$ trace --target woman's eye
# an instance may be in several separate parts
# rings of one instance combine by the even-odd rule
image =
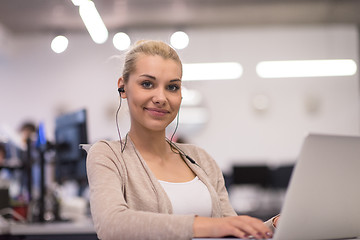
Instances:
[[[154,85],[152,83],[148,81],[145,81],[140,84],[145,88],[150,88]]]
[[[180,86],[179,86],[175,84],[171,85],[170,85],[166,88],[171,91],[176,91],[180,89]]]

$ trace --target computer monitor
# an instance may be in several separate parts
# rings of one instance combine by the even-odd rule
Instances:
[[[86,152],[79,148],[79,144],[84,144],[88,143],[87,126],[87,115],[85,109],[81,109],[81,110],[61,115],[56,118],[55,131],[55,144],[56,148],[55,163],[55,180],[61,184],[66,181],[71,180],[75,180],[81,185],[87,184],[86,167],[85,165],[86,161]]]

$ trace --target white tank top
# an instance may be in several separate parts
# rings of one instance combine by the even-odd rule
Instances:
[[[206,217],[211,217],[212,208],[212,204],[210,194],[205,184],[196,176],[194,179],[188,182],[177,183],[169,182],[158,180],[164,189],[168,196],[172,204],[174,214],[183,215],[189,214],[193,214]]]

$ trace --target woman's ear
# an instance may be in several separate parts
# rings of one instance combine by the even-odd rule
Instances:
[[[118,89],[119,93],[122,98],[126,98],[125,85],[125,83],[123,77],[120,77],[118,81]]]

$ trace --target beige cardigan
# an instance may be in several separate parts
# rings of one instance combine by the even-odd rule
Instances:
[[[95,229],[100,239],[191,239],[193,235],[193,227],[194,215],[173,215],[171,202],[158,181],[146,164],[144,160],[134,146],[129,137],[125,149],[121,154],[119,141],[100,141],[94,144],[88,151],[87,164],[87,170],[90,192],[90,207]],[[212,201],[212,217],[232,216],[237,215],[230,205],[221,170],[216,163],[204,150],[193,145],[184,144],[177,145],[199,165],[194,164],[184,158],[184,160],[193,171],[208,188]],[[268,220],[267,225],[272,225]]]

